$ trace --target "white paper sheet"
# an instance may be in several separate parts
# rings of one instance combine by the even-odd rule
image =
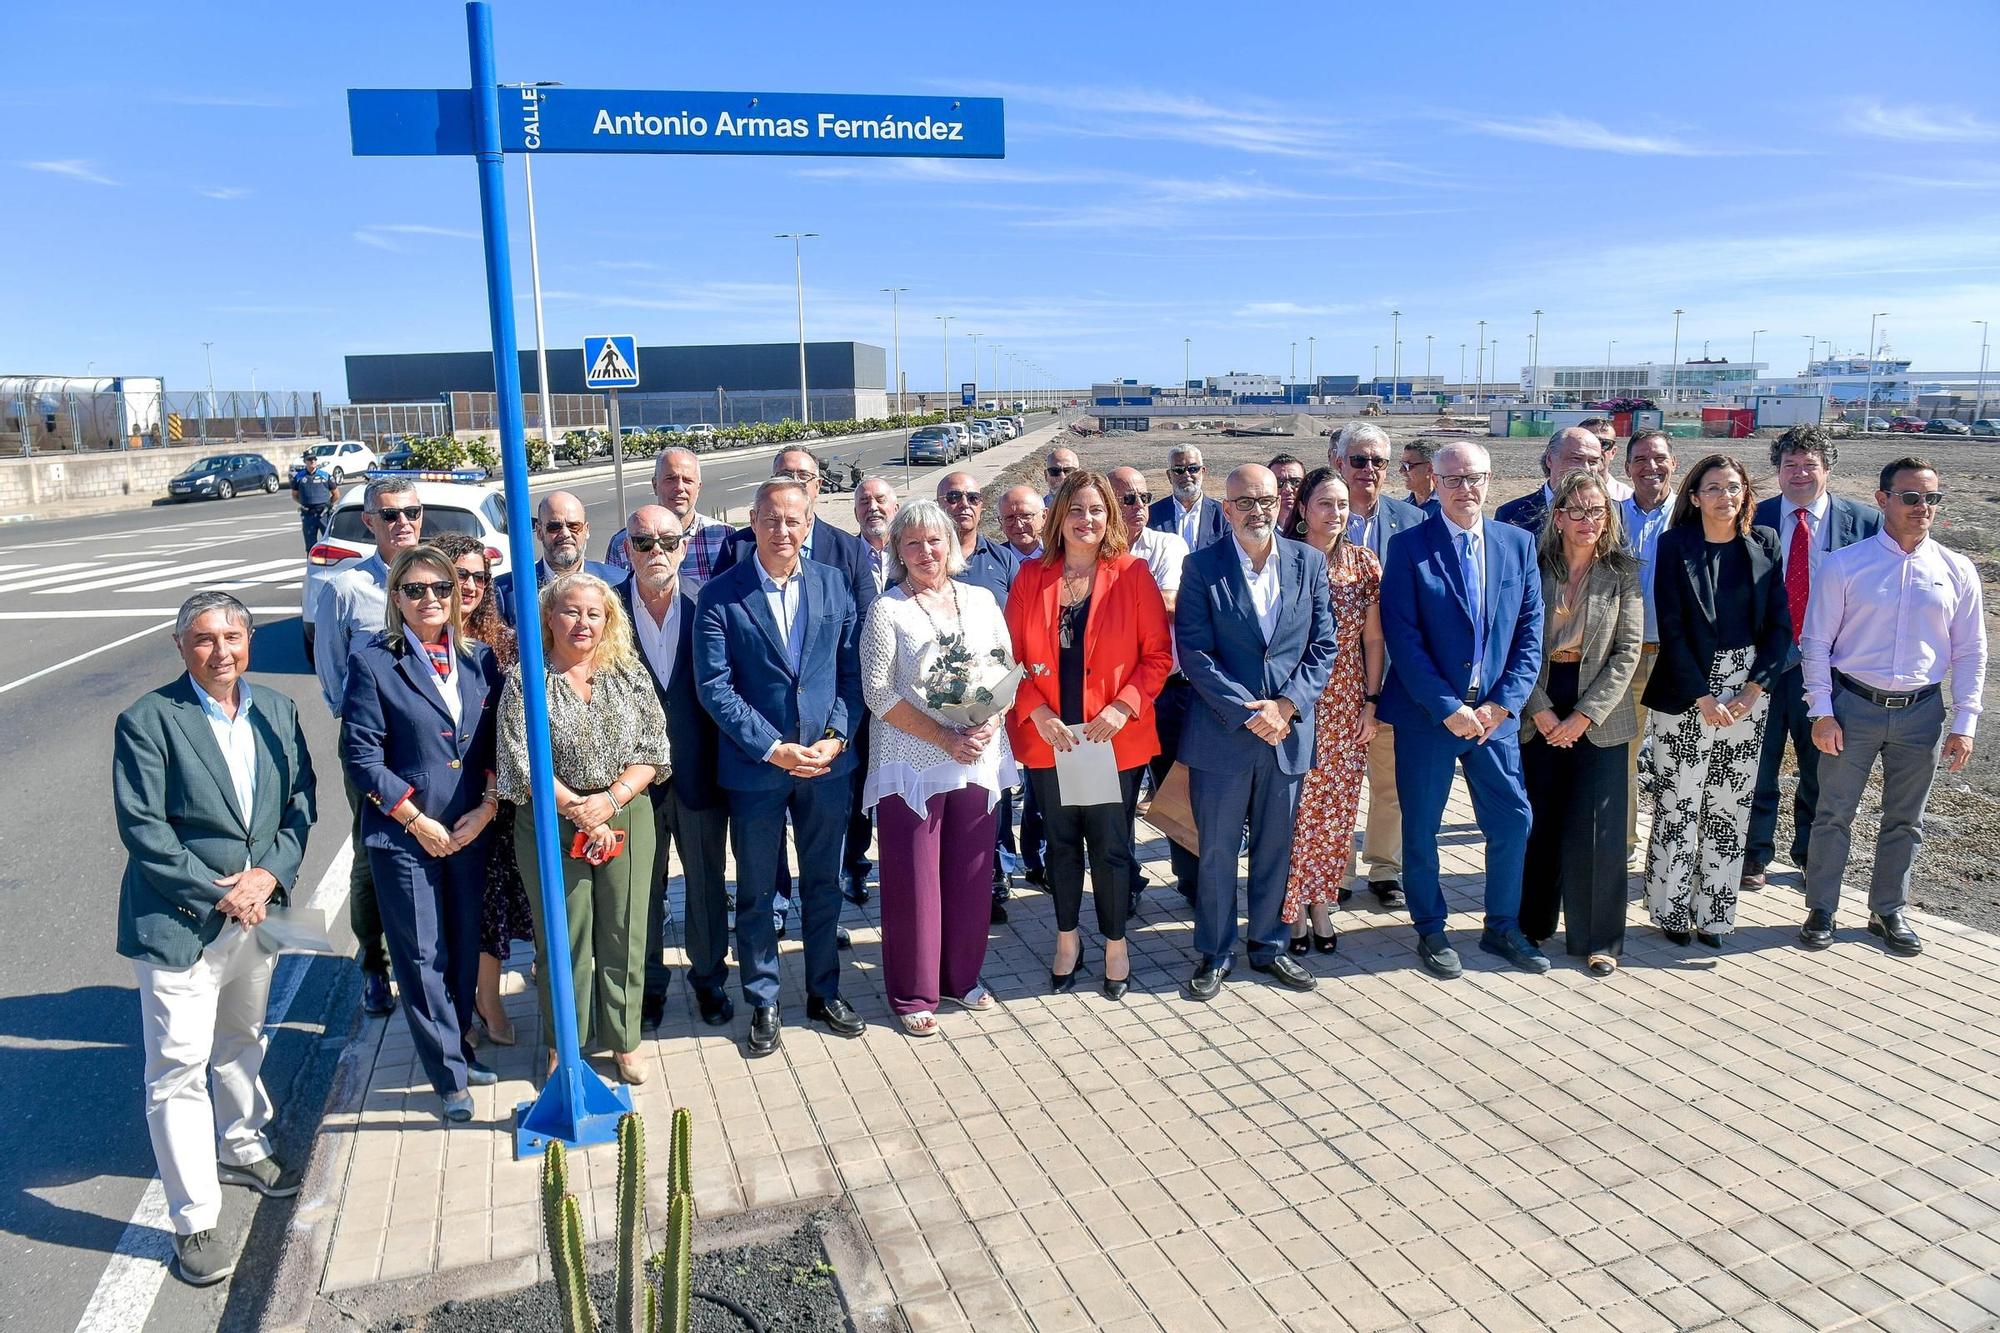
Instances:
[[[1055,751],[1055,761],[1060,799],[1064,806],[1086,806],[1122,803],[1123,797],[1112,742],[1093,742],[1080,739],[1070,751]]]
[[[272,905],[257,928],[261,941],[268,950],[275,953],[335,954],[339,952],[331,938],[329,913],[323,910]]]

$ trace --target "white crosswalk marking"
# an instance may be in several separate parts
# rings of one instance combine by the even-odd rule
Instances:
[[[195,584],[210,584],[214,581],[247,578],[258,572],[283,570],[295,571],[301,557],[289,556],[282,558],[248,565],[241,568],[228,570],[209,570],[190,573],[184,569],[170,577],[129,587],[124,591],[133,592],[155,591]]]
[[[123,585],[144,582],[152,586],[161,586],[157,581],[165,577],[170,567],[177,576],[205,570],[199,577],[220,576],[224,569],[242,564],[241,560],[234,558],[219,558],[204,561],[184,562],[161,560],[101,564],[96,568],[104,572],[104,577],[96,577],[92,574],[78,575],[85,581],[37,590],[38,596],[88,591],[106,588],[118,588],[122,591],[140,591]]]
[[[0,574],[0,594],[41,586],[49,583],[82,577],[81,571],[104,567],[93,561],[85,561],[48,565],[24,567],[23,573],[28,576],[16,578]]]

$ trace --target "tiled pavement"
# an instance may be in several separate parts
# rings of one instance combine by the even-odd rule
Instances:
[[[1134,991],[1119,1005],[1087,986],[1065,997],[1044,994],[1053,921],[1044,895],[1016,895],[1010,925],[996,928],[985,978],[1004,1006],[987,1017],[946,1010],[942,1037],[913,1042],[893,1026],[880,990],[874,908],[846,910],[857,944],[845,963],[844,993],[872,1023],[865,1037],[846,1042],[805,1024],[795,941],[786,952],[787,1027],[781,1053],[753,1064],[740,1051],[744,1014],[725,1035],[701,1026],[678,980],[667,1022],[647,1048],[655,1075],[635,1096],[660,1142],[672,1106],[693,1109],[700,1216],[847,1193],[874,1241],[888,1282],[914,1330],[1595,1329],[1978,1329],[2000,1321],[2000,940],[1931,920],[1921,960],[1889,958],[1859,930],[1865,911],[1850,900],[1837,948],[1807,955],[1790,944],[1802,907],[1789,876],[1745,900],[1740,929],[1722,954],[1671,947],[1634,912],[1624,968],[1601,982],[1565,959],[1544,979],[1512,972],[1474,948],[1480,843],[1460,791],[1443,834],[1467,976],[1441,984],[1418,970],[1407,920],[1356,903],[1316,993],[1292,994],[1240,967],[1212,1005],[1182,999],[1189,921],[1172,890],[1153,891],[1133,932]],[[479,1091],[474,1125],[442,1129],[398,1015],[363,1032],[372,1068],[360,1112],[327,1120],[339,1210],[321,1285],[329,1290],[537,1253],[536,1160],[512,1161],[506,1116],[531,1091],[533,996],[510,1000],[524,1044],[489,1052],[504,1081]],[[599,1149],[572,1159],[590,1236],[608,1235],[615,1153]],[[1164,845],[1142,848],[1164,872]]]

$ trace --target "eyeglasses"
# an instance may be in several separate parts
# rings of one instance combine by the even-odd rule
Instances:
[[[1228,502],[1241,514],[1249,514],[1257,512],[1274,512],[1279,506],[1278,497],[1243,496],[1232,499]]]
[[[1297,491],[1302,485],[1304,480],[1285,477],[1280,477],[1276,479],[1277,488],[1281,491]]]
[[[1060,465],[1049,465],[1045,470],[1045,475],[1054,478],[1064,477],[1078,469]]]
[[[1129,506],[1149,505],[1153,497],[1149,491],[1136,492],[1123,494],[1118,497],[1122,505]]]
[[[1740,497],[1744,492],[1743,485],[1736,483],[1732,483],[1725,485],[1705,485],[1697,492],[1701,497],[1707,499],[1716,499],[1725,498],[1734,499]]]
[[[406,507],[386,507],[371,511],[379,521],[392,523],[399,520],[411,522],[420,521],[424,507],[420,504]]]
[[[819,475],[816,471],[808,469],[779,470],[773,473],[774,479],[784,479],[809,484],[820,480]]]
[[[1940,491],[1925,491],[1908,490],[1890,493],[1905,506],[1914,507],[1921,505],[1936,508],[1944,504],[1945,494]]]
[[[457,581],[462,584],[469,584],[476,587],[483,587],[489,583],[491,577],[489,573],[483,571],[465,570],[455,570]]]
[[[542,525],[544,532],[550,536],[559,536],[566,532],[573,534],[580,534],[587,530],[587,522],[582,520],[573,521],[549,520]]]
[[[980,505],[983,500],[983,492],[976,490],[955,490],[945,491],[940,498],[947,504],[959,504]]]
[[[1343,460],[1347,465],[1356,470],[1365,470],[1380,471],[1386,468],[1388,461],[1387,456],[1349,455]]]
[[[1575,521],[1601,522],[1606,516],[1608,507],[1600,505],[1589,507],[1569,507],[1559,510],[1561,514]]]
[[[1440,476],[1436,479],[1446,490],[1471,490],[1484,487],[1490,479],[1490,473],[1484,472],[1461,474],[1449,474]]]
[[[684,539],[680,534],[640,534],[628,537],[628,543],[632,549],[641,553],[650,553],[656,548],[669,553],[679,549]]]
[[[425,581],[398,584],[398,591],[403,597],[412,601],[421,601],[425,599],[426,594],[439,601],[449,600],[456,584],[450,581]]]
[[[1167,470],[1170,475],[1189,476],[1199,475],[1203,470],[1203,464],[1193,464],[1171,465]]]
[[[1403,474],[1407,475],[1419,469],[1431,467],[1432,463],[1427,460],[1419,460],[1415,461],[1405,461],[1399,464],[1399,469]]]

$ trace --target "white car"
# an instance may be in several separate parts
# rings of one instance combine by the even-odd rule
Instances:
[[[717,428],[711,423],[695,423],[683,428],[682,433],[689,437],[693,444],[697,446],[706,443],[713,443],[717,436]]]
[[[463,532],[483,539],[495,580],[510,568],[504,489],[497,481],[462,482],[419,480],[411,485],[424,509],[423,535],[427,539],[445,531]],[[318,601],[335,573],[373,554],[375,543],[362,521],[365,485],[357,480],[335,504],[320,540],[307,555],[308,567],[301,591],[302,626],[307,655],[311,661]]]
[[[366,444],[354,441],[338,441],[312,445],[306,452],[322,462],[337,483],[349,477],[359,477],[365,472],[383,466],[375,452]]]

